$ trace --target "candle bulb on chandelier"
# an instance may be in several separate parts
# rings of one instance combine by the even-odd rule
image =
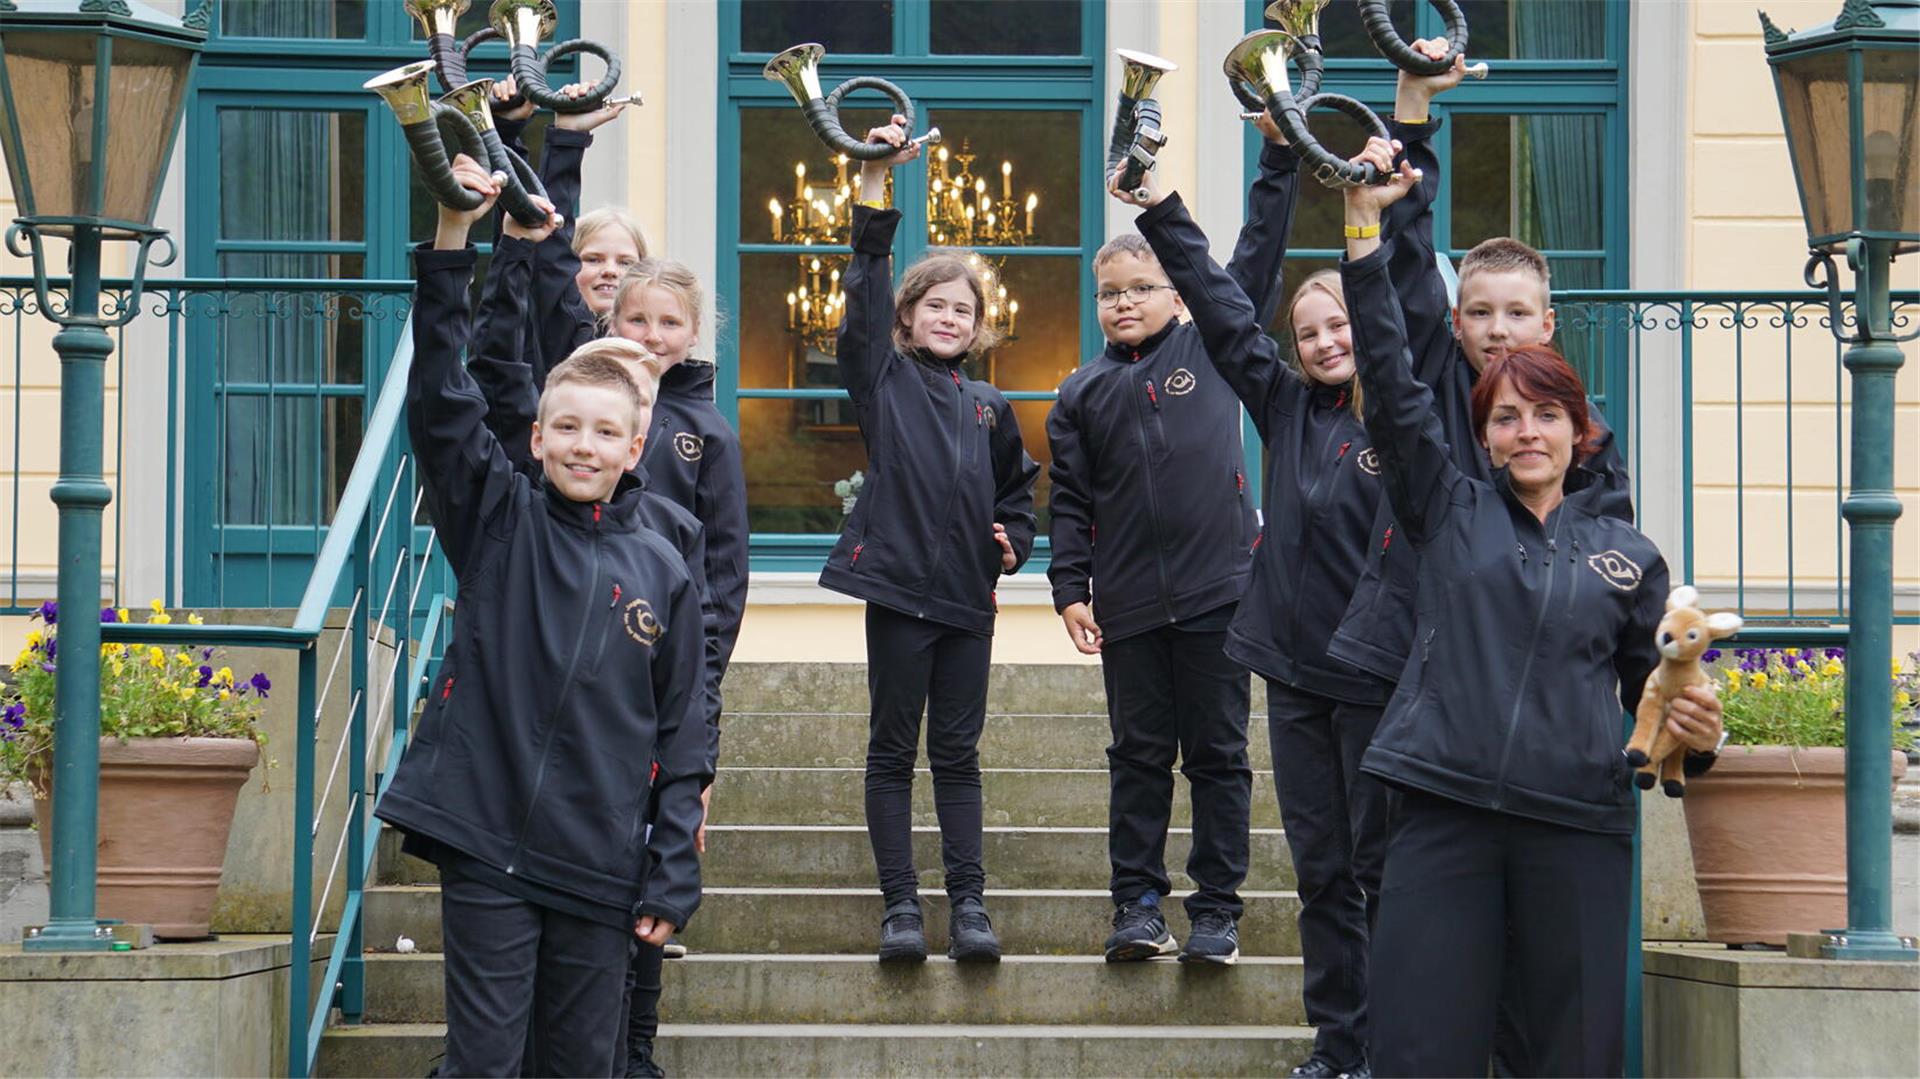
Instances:
[[[788,309],[788,326],[789,330],[796,328],[798,298],[796,294],[790,291],[786,297]]]
[[[1006,335],[1009,339],[1014,336],[1016,319],[1019,308],[1019,304],[1017,300],[1008,301],[1007,309],[1008,313],[1007,318]]]
[[[806,165],[802,162],[795,165],[796,184],[795,189],[795,198],[804,201],[806,197]]]
[[[1037,194],[1029,193],[1025,202],[1025,212],[1024,231],[1026,235],[1030,237],[1033,231],[1033,217],[1037,204]]]
[[[1003,160],[1001,169],[1002,177],[1002,200],[1011,199],[1011,175],[1012,167],[1010,161]]]
[[[771,216],[772,236],[773,242],[778,243],[783,241],[782,228],[782,209],[777,199],[769,199],[768,208]]]

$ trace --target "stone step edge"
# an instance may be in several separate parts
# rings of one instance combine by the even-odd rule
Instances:
[[[832,963],[880,965],[873,953],[741,953],[691,952],[683,958],[671,961],[677,964],[760,963],[775,964]],[[1138,963],[1108,964],[1100,954],[1090,955],[1004,955],[1000,966],[1049,964],[1104,967],[1164,966],[1170,968],[1183,967],[1173,956]],[[443,953],[419,952],[405,954],[370,952],[364,958],[370,963],[442,963]],[[1239,966],[1277,966],[1300,967],[1304,963],[1300,956],[1243,956],[1238,961]],[[964,967],[970,972],[991,969],[982,965],[958,963],[943,956],[934,955],[918,967]]]
[[[703,896],[782,896],[786,897],[857,896],[880,898],[879,889],[870,887],[709,886],[702,889]],[[1083,889],[986,888],[985,897],[1054,898],[1109,898],[1111,893],[1105,888]],[[365,892],[392,894],[424,894],[440,892],[440,884],[384,884],[368,885]],[[1237,893],[1243,900],[1265,900],[1298,898],[1298,891],[1268,890],[1242,890]],[[919,895],[929,898],[945,898],[946,892],[939,888],[921,888]],[[1193,892],[1177,890],[1162,898],[1169,900],[1183,899]]]
[[[662,1024],[657,1031],[661,1040],[681,1038],[775,1038],[838,1037],[872,1039],[929,1038],[963,1038],[980,1040],[1037,1038],[1121,1040],[1312,1039],[1316,1030],[1306,1026],[1222,1026],[1180,1025],[1176,1026],[915,1024],[906,1025],[817,1024]],[[324,1035],[338,1038],[445,1037],[445,1023],[371,1023],[328,1027]]]
[[[868,833],[867,825],[714,823],[707,825],[708,832],[768,833]],[[985,834],[1007,834],[1028,833],[1106,835],[1111,830],[1105,826],[1016,825],[988,825],[983,828]],[[1249,835],[1284,836],[1284,828],[1262,826],[1249,828]],[[942,829],[937,825],[913,825],[912,832],[924,834],[939,834]],[[1168,834],[1191,835],[1193,831],[1191,825],[1169,827]]]

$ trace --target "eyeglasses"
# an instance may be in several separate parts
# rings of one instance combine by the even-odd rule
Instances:
[[[1097,305],[1102,308],[1116,307],[1123,295],[1134,305],[1145,303],[1157,289],[1174,290],[1172,285],[1140,284],[1121,290],[1104,290],[1096,292],[1095,297]]]

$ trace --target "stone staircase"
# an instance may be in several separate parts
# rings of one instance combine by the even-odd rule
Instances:
[[[681,938],[692,954],[665,966],[658,1059],[670,1075],[1274,1075],[1309,1054],[1312,1031],[1302,1025],[1294,882],[1273,796],[1264,722],[1255,721],[1252,855],[1239,965],[1105,964],[1098,950],[1108,930],[1105,745],[1109,739],[1097,667],[996,666],[981,754],[985,774],[987,901],[1007,956],[998,967],[963,967],[939,957],[917,967],[880,967],[873,954],[881,909],[862,817],[861,769],[866,735],[865,671],[858,665],[736,665],[729,674],[721,772],[714,794],[702,909]],[[319,1075],[420,1076],[439,1051],[444,1028],[439,900],[433,867],[401,855],[391,834],[382,841],[377,886],[366,897],[367,995],[364,1025],[328,1030],[317,1062]],[[915,782],[915,844],[934,955],[945,952],[946,912],[929,778],[923,769]],[[1191,838],[1186,788],[1181,782],[1167,854],[1178,891],[1191,886],[1180,873]],[[1184,941],[1187,921],[1176,901],[1167,909],[1174,934]],[[414,955],[392,952],[402,934],[417,942]]]

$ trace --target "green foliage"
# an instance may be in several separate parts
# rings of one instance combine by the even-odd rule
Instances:
[[[240,681],[216,648],[177,648],[109,643],[100,647],[100,734],[121,739],[187,737],[246,738],[265,745],[258,723],[272,684],[262,672]],[[49,602],[31,617],[43,626],[30,631],[27,643],[11,664],[12,685],[0,687],[0,784],[19,782],[35,784],[51,753],[55,708],[55,682],[59,661],[58,606]],[[157,599],[145,621],[153,625],[172,622]],[[103,622],[127,622],[130,612],[108,608],[98,613]],[[189,615],[189,623],[199,624],[198,616]]]
[[[1719,678],[1729,743],[1748,745],[1784,745],[1796,747],[1840,747],[1846,745],[1845,688],[1849,674],[1844,649],[1739,649],[1727,654],[1710,653],[1708,657],[1727,661],[1715,671]],[[1895,748],[1909,749],[1914,743],[1915,700],[1920,694],[1920,652],[1892,664],[1894,706],[1890,717]]]

